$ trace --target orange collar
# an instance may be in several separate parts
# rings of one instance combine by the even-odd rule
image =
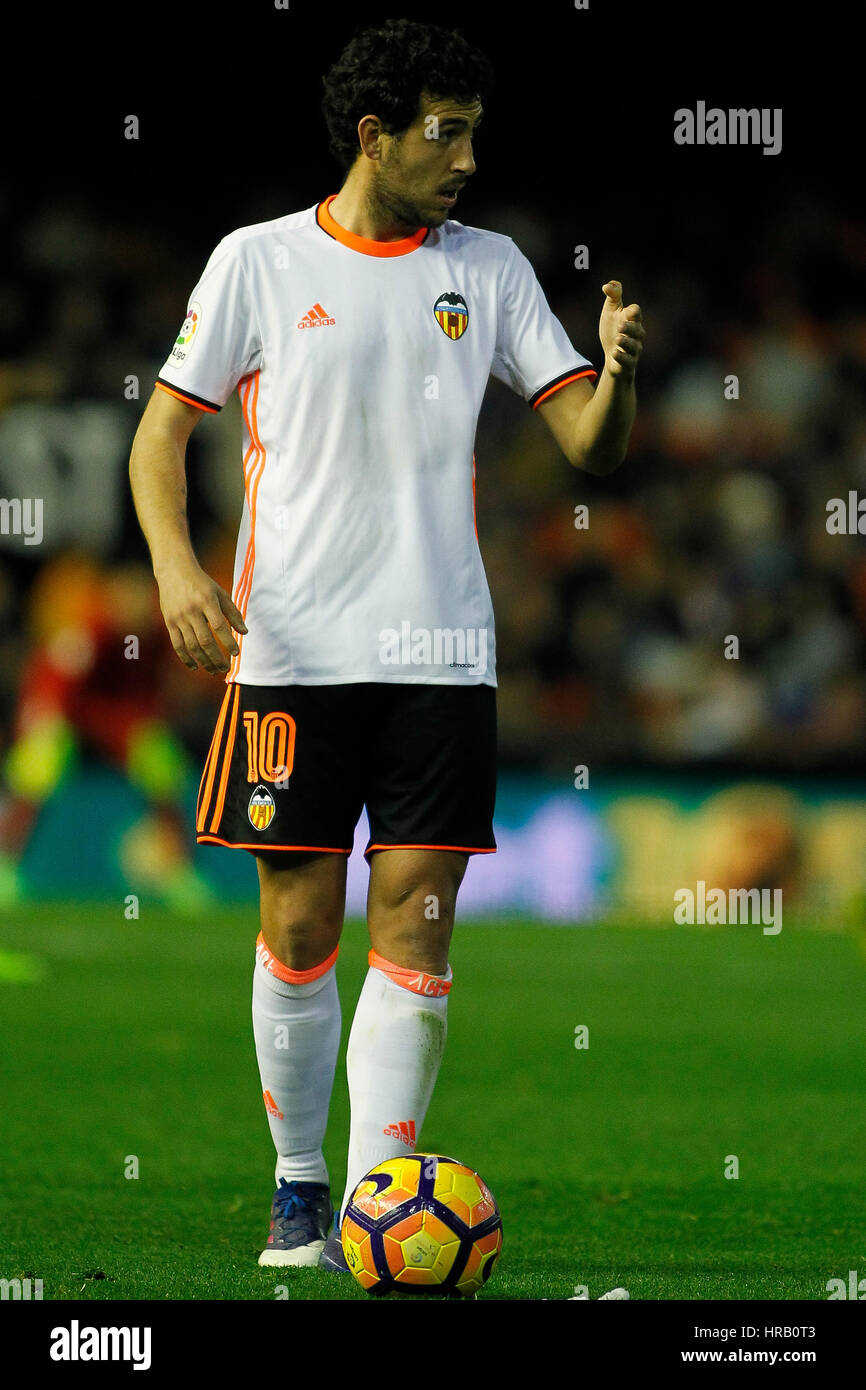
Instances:
[[[362,237],[340,226],[332,217],[329,210],[330,204],[337,195],[334,194],[318,205],[316,215],[318,223],[324,231],[349,248],[367,255],[379,257],[392,257],[404,255],[414,250],[423,242],[429,229],[421,226],[412,236],[393,241],[382,241]]]

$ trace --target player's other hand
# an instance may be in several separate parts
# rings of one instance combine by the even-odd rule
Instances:
[[[227,592],[206,574],[194,560],[186,559],[161,570],[157,577],[160,595],[160,607],[175,652],[184,665],[193,671],[200,665],[212,675],[228,672],[231,657],[237,654],[239,649],[232,629],[246,634],[247,628],[242,615]]]
[[[605,367],[610,376],[629,381],[633,380],[645,337],[639,304],[634,303],[624,307],[622,300],[622,283],[612,279],[602,286],[605,298],[599,324],[599,337],[604,351]]]

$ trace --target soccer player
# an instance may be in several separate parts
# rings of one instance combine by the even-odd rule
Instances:
[[[554,317],[529,263],[510,237],[463,225],[449,216],[475,166],[472,142],[491,83],[489,63],[459,33],[402,19],[356,34],[324,80],[324,115],[344,176],[339,191],[302,210],[229,233],[211,254],[139,427],[129,468],[137,512],[151,552],[164,620],[180,661],[225,676],[226,688],[197,798],[197,841],[247,849],[257,858],[261,918],[253,980],[253,1027],[263,1095],[277,1156],[270,1234],[259,1263],[344,1269],[338,1220],[356,1183],[378,1161],[415,1150],[442,1058],[452,975],[448,960],[457,893],[471,855],[495,851],[495,655],[493,613],[475,529],[473,442],[488,376],[507,382],[544,419],[572,465],[602,474],[623,461],[635,412],[634,374],[644,335],[638,305],[623,306],[620,282],[606,283],[599,332],[605,360],[600,376]],[[201,416],[218,411],[236,389],[242,404],[244,497],[231,597],[201,569],[190,544],[185,514],[184,445]],[[346,1188],[333,1209],[322,1144],[341,1034],[335,969],[343,923],[347,858],[364,804],[369,815],[369,968],[354,1015],[347,1056],[351,1117]]]

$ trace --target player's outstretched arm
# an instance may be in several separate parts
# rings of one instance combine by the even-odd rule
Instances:
[[[154,574],[159,588],[161,610],[176,655],[192,671],[200,664],[212,674],[225,673],[238,649],[232,629],[246,633],[244,618],[227,593],[199,566],[191,544],[187,522],[185,456],[187,441],[203,412],[156,388],[141,419],[133,444],[129,468],[132,493],[138,519],[151,553]]]
[[[614,471],[624,459],[636,411],[635,374],[645,335],[638,304],[623,307],[621,282],[609,281],[603,286],[605,301],[599,324],[599,336],[604,352],[604,367],[595,390],[584,380],[570,383],[540,405],[538,410],[572,465],[601,476]]]

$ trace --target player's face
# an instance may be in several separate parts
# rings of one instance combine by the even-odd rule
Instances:
[[[464,106],[450,99],[436,100],[423,96],[419,115],[400,139],[386,137],[377,175],[377,192],[382,203],[403,222],[413,226],[439,226],[450,216],[460,190],[475,169],[472,147],[472,136],[483,115],[480,100]]]

